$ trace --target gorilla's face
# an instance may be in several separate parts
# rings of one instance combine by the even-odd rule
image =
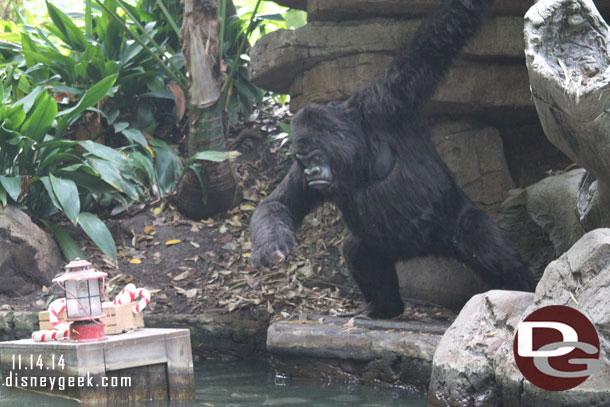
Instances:
[[[312,150],[314,151],[296,153],[295,158],[303,170],[304,175],[309,187],[317,190],[324,191],[331,187],[334,181],[334,177],[331,168],[330,157],[323,151],[319,149]]]

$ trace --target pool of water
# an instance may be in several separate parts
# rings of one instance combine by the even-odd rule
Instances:
[[[357,406],[384,406],[425,407],[425,396],[405,389],[379,387],[364,385],[327,384],[314,381],[290,380],[275,376],[271,368],[263,362],[227,362],[205,361],[195,365],[196,401],[181,403],[142,403],[137,406],[166,407],[239,407],[262,406],[314,406],[318,407]],[[18,390],[7,390],[3,388],[0,391],[0,407],[76,407],[80,404],[75,401]]]

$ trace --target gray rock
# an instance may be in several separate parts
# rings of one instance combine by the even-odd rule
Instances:
[[[0,207],[0,280],[2,284],[0,288],[0,293],[20,294],[24,295],[40,289],[42,285],[50,285],[53,277],[62,271],[64,261],[56,243],[47,233],[34,224],[26,214],[20,210],[10,206],[4,208]]]
[[[610,285],[610,229],[598,229],[583,236],[574,246],[546,268],[535,294],[512,292],[492,291],[472,298],[443,337],[435,354],[428,397],[429,406],[472,406],[549,407],[604,406],[610,405],[610,303],[608,292]],[[521,320],[534,311],[548,305],[565,305],[577,309],[588,317],[597,329],[601,345],[600,354],[601,370],[592,375],[582,384],[571,390],[554,392],[541,390],[528,382],[518,370],[513,356],[513,345],[515,328]]]
[[[312,22],[296,30],[278,30],[262,37],[250,51],[250,78],[257,86],[285,94],[298,75],[321,62],[358,54],[377,53],[392,55],[414,34],[421,21],[420,19],[396,19],[374,18],[362,21],[320,22]],[[521,33],[523,28],[522,18],[510,17],[500,17],[490,21],[463,51],[464,56],[512,58],[522,65],[523,55],[523,42]],[[386,64],[379,65],[378,70],[382,70]],[[360,85],[369,78],[364,78]]]
[[[502,141],[496,128],[478,126],[472,123],[464,122],[442,122],[432,127],[432,137],[439,153],[443,160],[454,174],[458,183],[473,201],[485,209],[494,217],[501,203],[505,198],[508,190],[514,186],[505,160]]]
[[[291,377],[351,381],[355,379],[367,382],[381,382],[413,386],[423,389],[427,386],[430,374],[432,356],[440,338],[448,325],[444,323],[417,323],[376,320],[371,321],[323,316],[305,315],[296,320],[274,322],[269,328],[267,336],[267,350],[272,354],[275,368]]]
[[[503,202],[498,215],[497,221],[500,226],[507,234],[515,247],[529,264],[535,276],[539,279],[547,265],[566,251],[583,235],[584,231],[575,212],[579,182],[584,172],[581,168],[562,174],[548,177],[539,182],[524,189],[519,189],[511,191],[509,198]]]
[[[506,342],[512,342],[515,330],[523,312],[532,303],[534,294],[520,292],[493,290],[474,297],[465,305],[458,317],[443,336],[434,355],[432,372],[428,394],[428,405],[432,407],[463,406],[490,407],[502,406],[499,390],[495,382],[494,361],[502,345]],[[516,406],[513,404],[503,404],[507,406]]]
[[[440,0],[310,0],[307,2],[308,18],[310,21],[353,18],[354,19],[365,18],[369,18],[373,9],[376,15],[396,16],[399,15],[409,16],[418,15],[423,15],[437,8],[443,2]],[[509,15],[522,17],[528,9],[534,2],[534,0],[505,0],[494,3],[494,15]],[[608,3],[608,0],[603,0],[598,3]]]
[[[484,111],[490,109],[525,109],[534,111],[529,91],[529,82],[526,69],[522,64],[488,63],[459,60],[455,62],[426,109],[429,114],[435,116],[452,113],[464,114]],[[384,69],[392,59],[392,55],[376,54],[359,54],[320,63],[297,77],[290,88],[291,100],[291,110],[297,110],[309,102],[328,102],[328,101],[347,98]]]
[[[610,405],[610,356],[610,297],[607,292],[610,285],[610,229],[598,229],[584,235],[572,248],[547,267],[537,287],[533,304],[525,311],[524,316],[547,305],[565,305],[577,309],[589,318],[598,331],[601,347],[600,358],[602,370],[592,375],[582,384],[571,390],[559,392],[544,391],[523,380],[523,376],[517,371],[512,350],[512,343],[505,343],[496,362],[496,379],[501,390],[501,396],[505,406],[544,407],[603,406]]]
[[[466,265],[455,259],[443,257],[430,257],[417,258],[397,263],[396,268],[399,281],[401,296],[407,301],[423,302],[427,304],[442,306],[454,310],[459,310],[474,295],[486,291],[490,288],[474,274]]]

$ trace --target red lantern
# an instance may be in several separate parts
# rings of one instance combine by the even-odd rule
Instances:
[[[93,269],[88,261],[77,259],[66,266],[66,273],[54,279],[66,293],[66,305],[67,321],[71,322],[69,338],[80,342],[96,341],[105,339],[104,330],[104,325],[100,320],[104,315],[102,308],[105,278],[107,274]]]

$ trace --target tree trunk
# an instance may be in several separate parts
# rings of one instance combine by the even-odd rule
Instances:
[[[210,150],[224,151],[226,147],[225,130],[223,117],[224,109],[219,103],[222,85],[222,75],[219,69],[219,21],[217,0],[186,0],[182,31],[184,60],[191,82],[189,89],[189,129],[188,152],[189,156],[201,151]],[[180,212],[191,219],[201,219],[229,209],[237,203],[239,193],[232,169],[228,161],[217,163],[206,161],[200,161],[184,175],[178,187],[177,205]]]
[[[575,162],[585,168],[588,172],[581,182],[577,211],[584,227],[588,230],[599,227],[610,227],[610,109],[610,73],[607,69],[610,65],[610,58],[607,53],[610,38],[608,27],[591,0],[539,0],[525,15],[525,51],[533,98],[547,138],[559,149]]]

